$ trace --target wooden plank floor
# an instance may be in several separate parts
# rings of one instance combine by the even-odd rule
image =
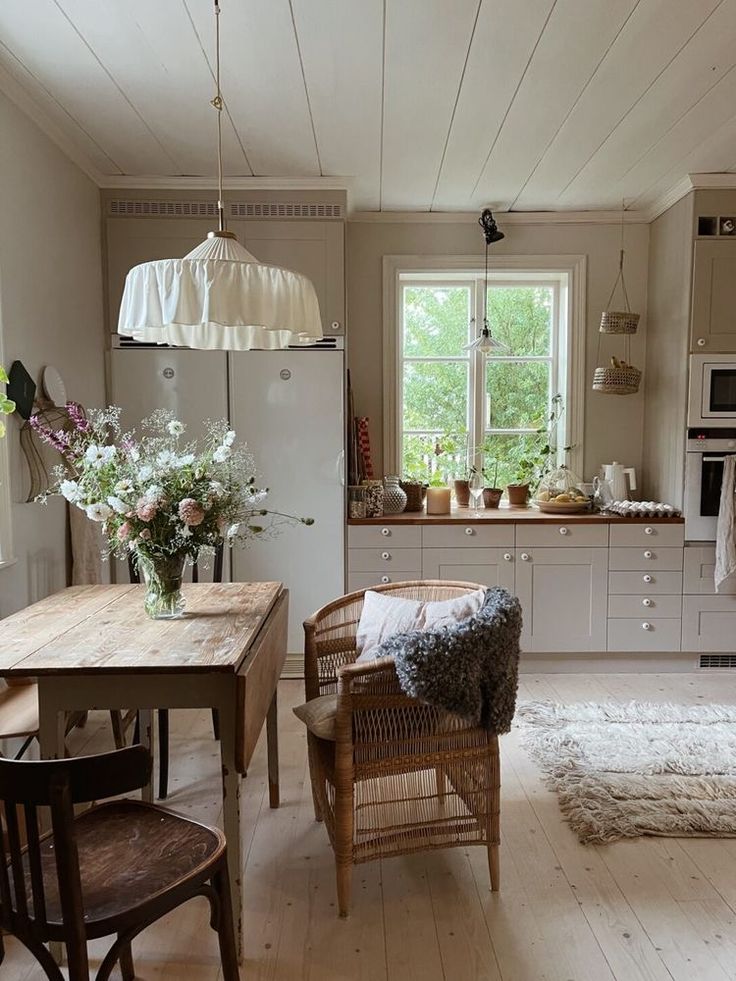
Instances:
[[[515,731],[502,739],[503,802],[502,807],[501,893],[490,893],[486,857],[483,848],[457,849],[359,866],[355,871],[353,912],[346,922],[336,916],[332,855],[323,828],[313,821],[303,730],[289,709],[302,700],[302,682],[286,681],[280,687],[282,808],[272,812],[268,806],[263,738],[244,786],[245,924],[246,961],[241,977],[274,981],[444,981],[723,981],[736,978],[736,840],[651,838],[600,846],[581,846],[560,816],[555,797],[546,790]],[[716,701],[736,703],[733,675],[523,675],[520,697],[565,700],[641,699],[687,703]],[[147,930],[133,946],[138,978],[148,981],[216,981],[221,978],[214,935],[208,930],[205,900],[195,900]],[[170,806],[210,823],[220,820],[218,758],[208,712],[173,712]],[[1,981],[34,981],[42,976],[30,956],[10,937]],[[112,744],[104,713],[95,713],[85,729],[71,735],[74,753],[107,749]],[[105,947],[94,944],[91,953],[98,960]]]

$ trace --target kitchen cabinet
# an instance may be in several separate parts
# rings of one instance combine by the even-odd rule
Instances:
[[[422,566],[422,578],[476,582],[488,587],[501,586],[513,594],[515,587],[514,560],[513,549],[487,548],[430,548],[423,549]]]
[[[695,652],[725,652],[733,654],[736,650],[736,596],[722,595],[687,595],[683,597],[682,640],[682,649]]]
[[[522,606],[523,617],[522,650],[534,652],[597,652],[606,650],[608,553],[605,547],[531,547],[516,549],[516,592]]]
[[[691,331],[691,351],[695,353],[723,353],[736,352],[736,319],[733,314],[736,309],[736,239],[702,240],[696,240],[694,250]]]

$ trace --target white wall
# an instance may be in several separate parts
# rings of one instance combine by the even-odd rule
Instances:
[[[104,372],[99,190],[16,106],[0,94],[0,329],[3,335],[3,355],[8,367],[18,358],[38,383],[43,366],[56,365],[65,381],[69,397],[88,406],[104,404]],[[0,618],[66,585],[66,533],[64,503],[56,499],[47,506],[20,503],[28,494],[28,471],[21,455],[17,422],[11,417],[9,427],[13,531],[17,564],[0,570]]]
[[[378,473],[382,473],[382,299],[382,261],[383,255],[482,254],[484,240],[476,222],[352,222],[348,223],[347,249],[348,357],[357,414],[369,416],[373,456]],[[539,224],[508,224],[505,228],[502,214],[497,221],[507,237],[492,247],[491,257],[498,254],[523,255],[585,254],[587,258],[587,326],[585,400],[584,477],[592,476],[602,463],[615,460],[639,468],[642,461],[643,415],[643,390],[634,395],[620,397],[592,393],[592,378],[596,360],[600,317],[617,273],[620,232],[619,223]],[[645,224],[626,225],[626,281],[632,309],[642,314],[639,331],[631,342],[632,363],[643,369],[645,354],[649,228]],[[608,339],[603,354],[624,353]]]

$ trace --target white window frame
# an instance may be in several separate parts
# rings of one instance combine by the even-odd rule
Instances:
[[[4,438],[0,438],[0,570],[15,563],[13,544],[11,512],[12,495],[9,450],[9,441],[13,429],[12,425],[8,424],[10,420],[6,417],[7,432]],[[2,310],[0,306],[0,363],[8,368],[3,359],[2,328]]]
[[[557,309],[553,311],[558,327],[553,333],[557,350],[552,352],[553,362],[552,393],[561,392],[566,408],[557,433],[558,447],[571,446],[565,461],[578,474],[583,475],[583,433],[585,382],[586,257],[582,255],[494,256],[488,269],[490,285],[553,285]],[[402,343],[402,286],[432,283],[436,285],[461,285],[460,280],[482,281],[484,256],[385,256],[383,262],[383,421],[384,472],[400,472],[401,463],[402,377],[403,364]],[[479,395],[474,406],[469,406],[469,445],[480,445],[487,432],[500,435],[503,431],[487,429],[484,408],[485,397]],[[482,289],[476,289],[475,327],[482,323]],[[481,378],[481,385],[475,387],[485,393],[485,378]],[[477,363],[475,372],[485,370]],[[478,354],[479,363],[484,357]],[[453,360],[449,357],[436,360]]]

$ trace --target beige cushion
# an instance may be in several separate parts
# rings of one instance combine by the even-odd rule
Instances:
[[[335,729],[337,705],[337,695],[333,693],[320,696],[305,703],[293,709],[294,713],[307,727],[311,733],[319,738],[335,741],[336,737]]]
[[[425,602],[387,595],[383,593],[369,590],[364,594],[364,603],[356,633],[357,663],[374,659],[374,650],[391,636],[412,631],[433,630],[466,619],[479,611],[485,599],[485,589],[479,589],[445,600]]]

